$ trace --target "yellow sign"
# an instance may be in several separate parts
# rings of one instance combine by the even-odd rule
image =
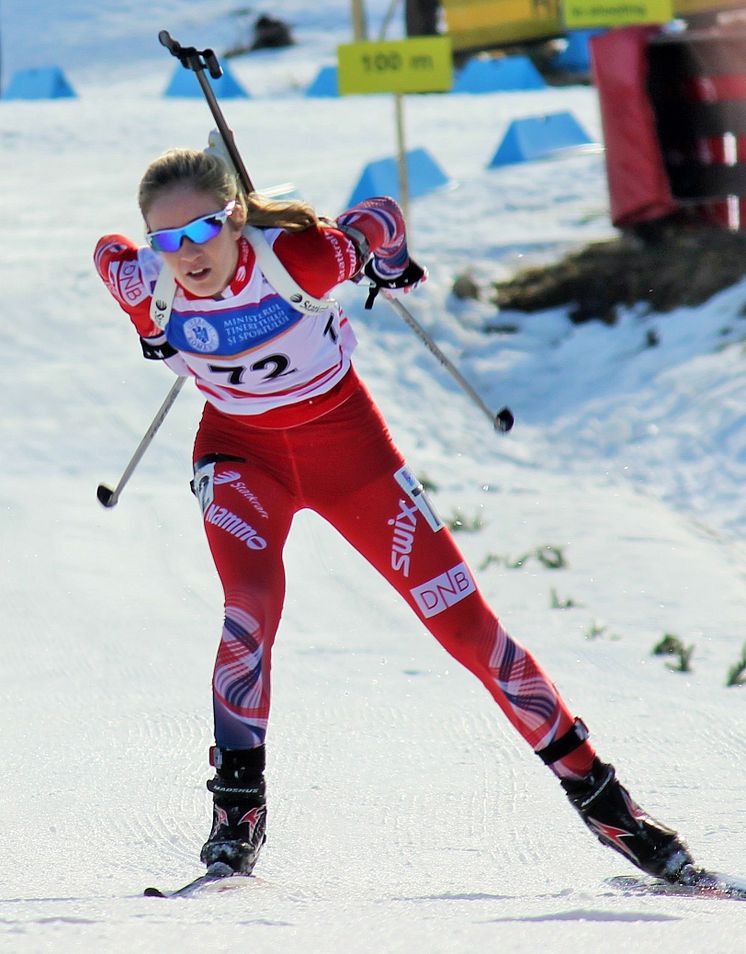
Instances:
[[[448,32],[454,51],[473,51],[490,49],[502,46],[564,35],[568,29],[596,27],[607,27],[667,22],[679,14],[683,16],[713,10],[743,9],[744,0],[441,0]]]
[[[673,0],[562,0],[564,24],[569,28],[617,27],[646,24],[660,24],[668,22],[674,17]]]
[[[338,84],[340,95],[364,93],[418,93],[450,90],[452,83],[452,59],[450,38],[441,36],[435,37],[427,36],[394,41],[361,42],[338,46]]]
[[[560,0],[442,0],[447,28],[455,50],[461,51],[487,49],[502,45],[559,36],[564,33],[560,12]]]
[[[674,5],[675,14],[685,15],[713,11],[719,12],[730,9],[738,9],[743,7],[743,0],[675,0]]]

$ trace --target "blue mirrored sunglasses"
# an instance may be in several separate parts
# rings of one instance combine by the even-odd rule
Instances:
[[[233,199],[221,210],[192,220],[183,227],[146,232],[146,238],[151,248],[159,252],[177,252],[185,238],[196,244],[204,244],[219,234],[227,219],[232,213],[237,202]]]

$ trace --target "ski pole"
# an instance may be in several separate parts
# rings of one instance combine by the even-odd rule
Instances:
[[[253,184],[235,145],[233,134],[227,124],[204,72],[206,68],[214,79],[219,79],[223,72],[213,50],[198,51],[193,47],[183,47],[164,30],[158,36],[161,44],[180,60],[182,66],[195,72],[223,140],[246,193],[254,192]],[[155,416],[114,489],[102,483],[97,487],[97,498],[104,507],[113,508],[117,503],[121,493],[164,420],[185,382],[187,377],[178,377]]]
[[[220,78],[222,71],[216,56],[210,48],[200,52],[193,47],[183,47],[164,30],[158,34],[159,42],[179,59],[182,65],[195,73],[217,125],[218,129],[246,193],[249,194],[255,190],[235,144],[233,134],[228,126],[210,85],[203,72],[206,68],[214,79]],[[155,416],[114,489],[102,483],[97,487],[97,498],[104,507],[113,508],[117,503],[121,493],[164,420],[186,381],[186,377],[178,377]]]
[[[204,73],[206,69],[214,79],[218,79],[224,74],[213,49],[198,50],[194,47],[182,47],[180,43],[172,38],[166,29],[158,33],[159,42],[174,56],[178,59],[183,67],[195,73],[221,136],[247,195],[255,191],[251,179],[235,144],[234,136],[226,121],[208,80]]]
[[[175,381],[149,427],[131,458],[115,488],[111,489],[106,484],[99,484],[97,491],[97,498],[102,505],[107,508],[113,508],[117,503],[121,493],[164,420],[180,391],[187,379],[186,377],[180,376]]]
[[[488,418],[496,430],[503,432],[511,431],[514,421],[514,416],[508,407],[504,407],[495,413],[491,410],[454,364],[450,361],[427,332],[401,302],[394,298],[386,298],[388,302],[457,382],[479,408]]]

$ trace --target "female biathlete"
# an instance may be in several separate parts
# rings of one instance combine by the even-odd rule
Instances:
[[[200,858],[207,865],[223,860],[237,872],[251,873],[266,835],[265,742],[270,705],[271,653],[286,590],[282,551],[295,512],[308,507],[324,517],[390,582],[440,644],[482,682],[525,741],[558,777],[571,802],[593,833],[644,871],[674,882],[691,859],[679,836],[642,811],[615,777],[614,768],[597,757],[583,722],[572,715],[554,685],[527,650],[511,638],[480,594],[472,571],[393,442],[382,416],[350,363],[356,341],[349,320],[328,293],[339,283],[365,275],[373,290],[387,295],[411,291],[428,276],[408,255],[402,211],[392,198],[371,198],[327,221],[302,202],[272,202],[254,193],[245,198],[227,164],[213,153],[180,149],[167,152],[148,167],[140,184],[139,203],[147,231],[147,247],[116,234],[101,238],[94,253],[97,271],[138,330],[145,358],[163,361],[177,374],[193,377],[206,402],[194,445],[194,491],[201,505],[208,542],[225,594],[223,627],[213,677],[215,747],[211,750],[213,821]]]

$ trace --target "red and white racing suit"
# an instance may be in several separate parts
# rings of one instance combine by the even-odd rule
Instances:
[[[206,535],[225,593],[224,624],[213,677],[216,744],[225,749],[247,749],[264,743],[270,707],[271,652],[282,610],[285,586],[282,550],[295,513],[306,507],[323,516],[390,582],[443,647],[480,679],[517,730],[536,752],[556,743],[563,756],[551,764],[559,776],[585,776],[595,755],[588,741],[558,742],[573,737],[575,721],[554,686],[529,653],[509,636],[480,594],[472,572],[447,528],[442,525],[392,440],[385,423],[349,360],[356,341],[348,320],[336,303],[317,315],[301,314],[276,292],[258,266],[250,243],[241,237],[237,270],[221,298],[197,298],[178,287],[165,334],[150,320],[150,300],[161,265],[160,256],[115,234],[99,241],[94,258],[99,273],[140,334],[146,356],[161,358],[179,374],[191,375],[207,400],[194,446],[195,490],[202,507]],[[320,298],[341,282],[354,276],[363,264],[356,243],[342,229],[350,226],[364,235],[378,263],[403,270],[408,261],[404,225],[399,206],[389,198],[369,199],[338,217],[337,224],[293,232],[270,230],[264,234],[287,271],[307,293]]]

